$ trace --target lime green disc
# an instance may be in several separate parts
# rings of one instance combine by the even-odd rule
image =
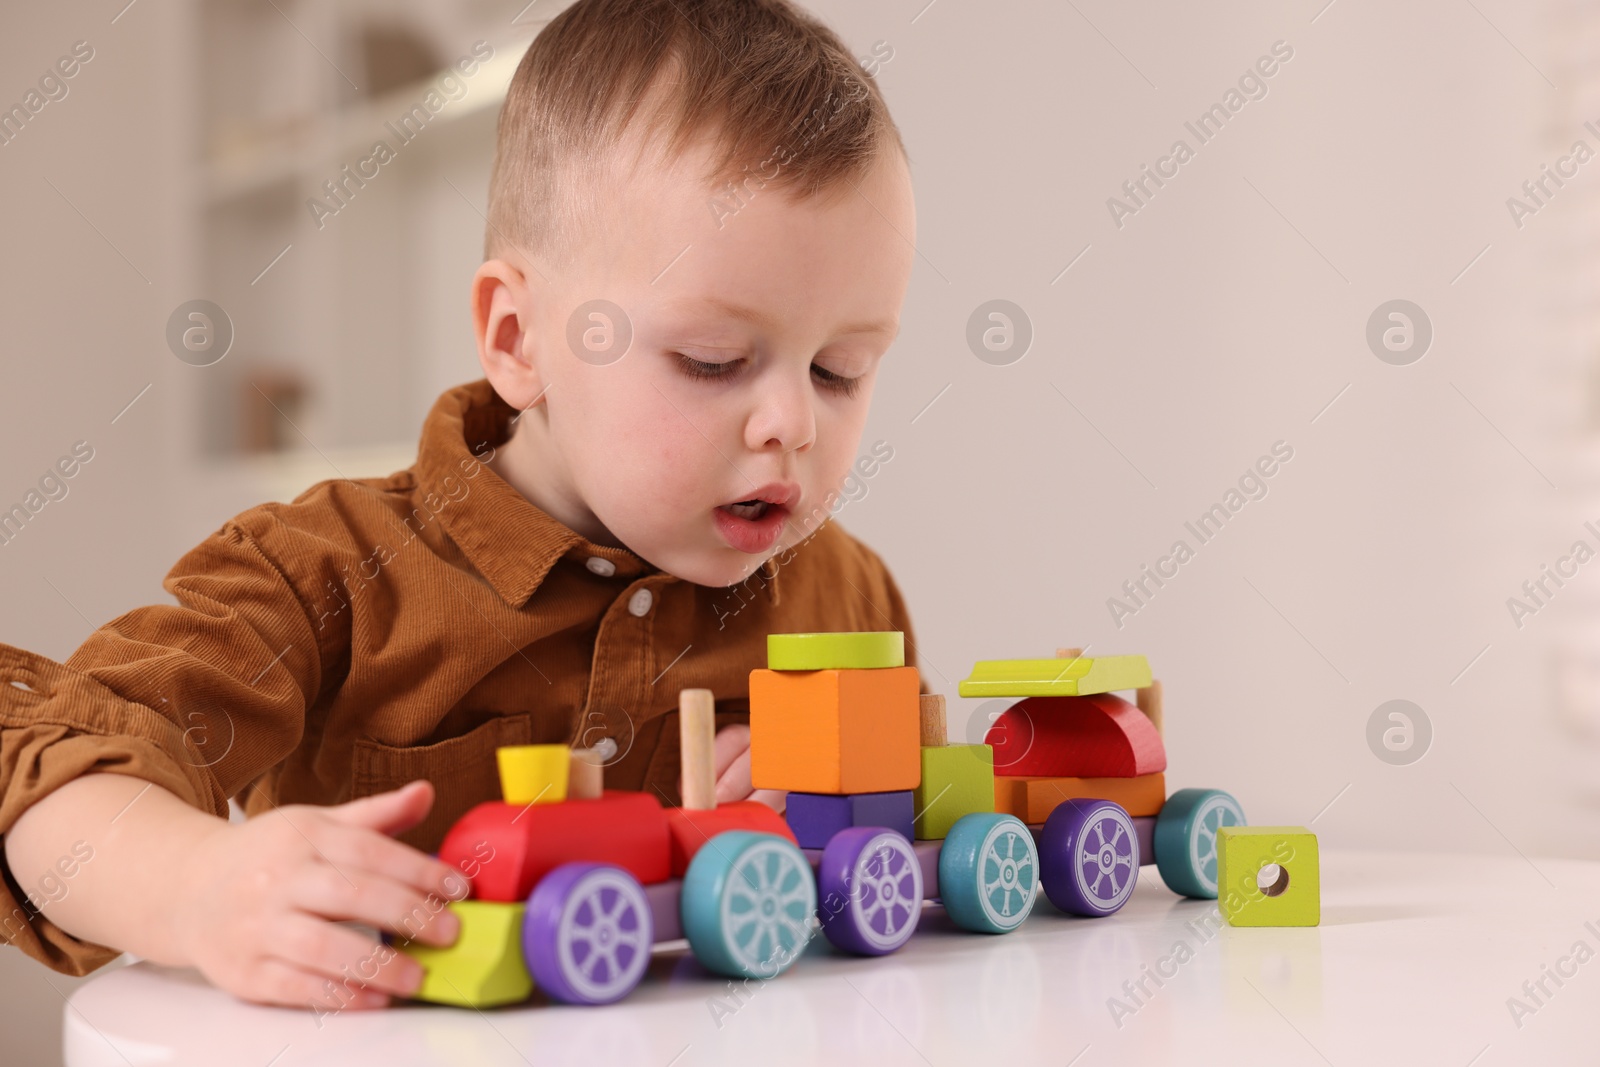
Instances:
[[[1143,655],[1118,655],[1089,658],[1060,658],[1029,660],[993,660],[976,662],[970,676],[958,683],[958,694],[963,697],[1046,696],[1076,696],[1148,687],[1152,679],[1147,660]]]
[[[774,670],[810,670],[901,667],[905,665],[903,632],[898,631],[771,634],[767,638],[768,668]]]

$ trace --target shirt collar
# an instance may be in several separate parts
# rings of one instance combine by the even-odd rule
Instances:
[[[593,567],[588,561],[596,557],[613,565],[613,576],[630,580],[644,573],[663,573],[628,549],[595,544],[536,506],[485,463],[510,438],[517,411],[495,392],[486,378],[449,389],[438,398],[423,425],[415,468],[418,492],[437,497],[436,511],[453,541],[502,598],[516,609],[524,606],[558,560],[579,567]],[[758,570],[772,605],[777,605],[777,559],[767,559]]]

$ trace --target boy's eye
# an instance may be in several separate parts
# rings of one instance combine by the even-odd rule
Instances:
[[[695,359],[681,353],[675,353],[682,370],[691,377],[705,379],[716,379],[725,378],[733,374],[743,362],[742,358],[721,362],[708,362]]]
[[[674,353],[683,372],[693,378],[715,380],[728,378],[735,374],[745,361],[742,357],[723,362],[709,362],[695,359],[682,353]],[[814,363],[811,368],[813,375],[824,387],[845,397],[853,397],[859,389],[860,378],[847,377],[828,370]]]
[[[847,377],[828,370],[815,363],[811,367],[813,374],[825,387],[845,397],[853,397],[859,389],[860,377]]]

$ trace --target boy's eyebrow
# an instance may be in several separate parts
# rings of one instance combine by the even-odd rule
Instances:
[[[670,302],[666,305],[669,310],[712,310],[771,332],[776,332],[779,325],[778,320],[767,312],[737,304],[717,297],[706,297],[695,299],[686,299]],[[840,335],[867,333],[888,333],[892,339],[898,336],[900,326],[896,320],[876,320],[845,325],[837,331]]]

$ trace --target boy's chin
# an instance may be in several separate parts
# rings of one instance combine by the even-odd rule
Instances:
[[[742,582],[755,573],[772,553],[756,556],[733,552],[730,548],[721,551],[665,553],[662,560],[649,560],[662,570],[687,582],[708,587],[725,587]]]

